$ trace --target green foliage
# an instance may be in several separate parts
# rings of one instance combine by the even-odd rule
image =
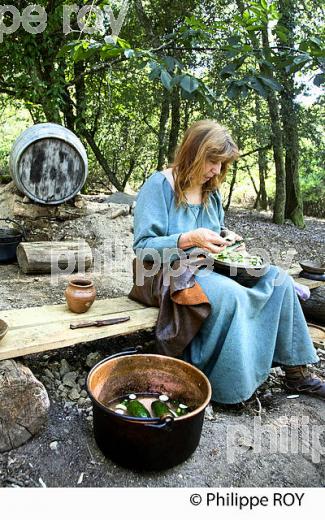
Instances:
[[[65,37],[62,32],[62,0],[44,1],[39,2],[47,7],[48,23],[45,33],[33,36],[22,29],[11,35],[6,35],[0,49],[0,97],[7,108],[1,117],[0,170],[6,170],[11,145],[15,137],[32,122],[51,121],[66,125],[78,134],[87,147],[90,165],[90,174],[85,190],[95,184],[107,189],[113,186],[124,190],[126,183],[137,189],[156,166],[159,152],[163,150],[163,161],[167,166],[167,151],[193,121],[204,118],[214,118],[228,127],[243,152],[252,151],[270,142],[271,123],[266,101],[270,94],[283,95],[283,77],[313,75],[315,85],[320,86],[324,81],[324,48],[321,24],[323,17],[320,0],[306,0],[306,8],[299,9],[294,40],[280,11],[280,0],[235,1],[215,0],[153,0],[141,3],[144,13],[137,12],[138,2],[132,2],[119,37],[109,38],[105,35],[80,33],[73,17],[73,32]],[[317,203],[324,177],[321,167],[319,128],[315,122],[322,118],[316,104],[299,112],[301,184],[305,200]],[[254,152],[238,163],[237,188],[255,193],[247,168],[258,186],[258,155]],[[267,190],[270,197],[274,195],[274,167],[272,152],[267,149]],[[269,49],[265,43],[265,34],[269,35]],[[74,5],[74,0],[67,0],[64,5]],[[308,14],[312,9],[315,16],[314,20]],[[231,171],[226,186],[230,187]],[[260,115],[256,115],[258,99]]]

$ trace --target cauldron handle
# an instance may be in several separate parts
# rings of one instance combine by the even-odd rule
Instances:
[[[26,239],[26,231],[24,227],[21,224],[14,220],[8,217],[6,218],[0,218],[0,221],[5,221],[7,223],[12,223],[19,227],[21,229],[23,238]]]
[[[105,362],[109,360],[123,356],[142,353],[141,352],[143,351],[143,347],[142,346],[138,346],[133,349],[116,353],[104,359],[101,363],[105,361]]]
[[[171,416],[169,416],[162,419],[157,424],[143,423],[145,427],[149,428],[153,428],[167,431],[168,432],[172,431],[174,422],[174,418]]]

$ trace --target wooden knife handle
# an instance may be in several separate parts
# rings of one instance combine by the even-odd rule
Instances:
[[[126,317],[115,318],[103,320],[98,320],[90,322],[71,323],[70,325],[70,329],[74,330],[76,329],[90,327],[95,326],[99,327],[102,326],[111,325],[123,322],[130,320],[130,316],[126,316]]]

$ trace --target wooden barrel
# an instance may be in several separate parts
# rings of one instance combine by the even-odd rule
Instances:
[[[36,124],[24,131],[15,142],[12,148],[10,158],[10,168],[13,180],[20,191],[36,202],[43,204],[58,205],[74,197],[82,188],[86,180],[88,172],[88,162],[85,148],[77,136],[69,130],[59,125],[51,123]]]

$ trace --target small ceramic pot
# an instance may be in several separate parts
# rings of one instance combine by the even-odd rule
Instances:
[[[79,278],[75,278],[70,281],[68,286],[65,291],[65,295],[68,306],[70,310],[75,313],[83,313],[87,312],[93,303],[96,297],[96,289],[94,286],[92,281],[88,279]]]

